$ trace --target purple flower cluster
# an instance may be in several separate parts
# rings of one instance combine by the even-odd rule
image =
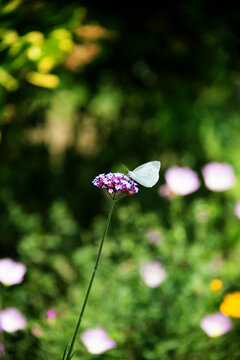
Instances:
[[[99,188],[106,189],[110,195],[114,194],[120,191],[121,192],[128,195],[132,195],[138,193],[139,190],[136,183],[133,181],[127,176],[121,173],[118,172],[116,173],[101,174],[96,177],[95,178],[92,183]]]

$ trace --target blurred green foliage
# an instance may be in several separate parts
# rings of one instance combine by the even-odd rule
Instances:
[[[98,243],[104,227],[108,200],[99,189],[93,188],[91,182],[98,173],[122,170],[122,162],[131,169],[149,160],[161,160],[162,167],[159,185],[164,182],[164,171],[173,164],[192,167],[200,176],[202,166],[210,161],[225,161],[232,165],[238,178],[240,174],[239,71],[239,14],[234,4],[224,8],[214,2],[204,3],[200,1],[164,4],[159,11],[150,2],[148,8],[133,9],[120,5],[81,1],[14,1],[0,1],[0,154],[0,223],[1,257],[11,257],[26,264],[28,270],[23,284],[5,288],[2,294],[2,307],[12,306],[17,308],[27,317],[28,329],[14,334],[3,333],[7,360],[59,359],[66,342],[71,336],[95,260]],[[240,290],[239,263],[240,245],[239,221],[234,214],[234,207],[239,198],[239,182],[232,190],[222,193],[212,193],[203,186],[194,194],[169,200],[158,197],[158,185],[152,189],[141,188],[140,194],[117,203],[99,269],[83,322],[82,330],[98,326],[104,327],[117,343],[116,348],[98,357],[106,359],[156,360],[239,359],[240,353],[238,343],[240,323],[235,319],[233,331],[216,339],[208,338],[199,325],[201,318],[208,313],[217,311],[225,293]],[[146,286],[139,273],[142,263],[159,259],[166,270],[167,277],[160,287],[153,289]],[[79,340],[75,359],[93,359]],[[161,234],[161,242],[156,246],[150,244],[147,233],[152,229]],[[222,279],[224,286],[217,292],[211,292],[209,285],[214,278]],[[54,307],[59,314],[55,322],[46,321],[46,311]],[[41,336],[33,335],[33,329],[40,329]]]

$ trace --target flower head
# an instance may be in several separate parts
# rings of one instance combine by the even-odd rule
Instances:
[[[0,329],[9,333],[13,333],[19,330],[27,328],[26,327],[26,320],[24,316],[15,308],[7,308],[4,310],[0,311]]]
[[[99,188],[106,189],[110,195],[114,195],[116,193],[120,192],[128,195],[132,195],[138,193],[139,190],[136,183],[127,176],[121,173],[112,173],[104,174],[104,173],[99,175],[94,179],[92,183]]]
[[[219,192],[227,190],[231,188],[235,185],[236,181],[235,175],[232,166],[226,163],[212,162],[203,167],[202,172],[205,184],[208,189],[212,191]]]
[[[154,261],[155,262],[150,262],[146,264],[141,266],[140,273],[144,281],[148,286],[153,288],[157,287],[165,280],[166,276],[166,272],[161,263]]]
[[[198,176],[194,171],[187,167],[183,167],[173,166],[167,170],[165,174],[165,178],[167,186],[170,191],[171,192],[177,195],[187,195],[192,193],[196,191],[200,186],[200,182]]]
[[[224,301],[223,301],[220,306],[220,310],[222,314],[236,318],[240,318],[240,292],[235,292],[233,293],[228,294],[224,297]]]
[[[218,337],[228,332],[232,329],[232,323],[230,319],[219,312],[218,312],[204,316],[200,323],[200,326],[205,333],[210,337]]]
[[[89,329],[84,331],[81,336],[81,339],[86,347],[89,353],[94,354],[101,354],[108,350],[109,350],[116,347],[116,342],[108,336],[107,332],[102,328],[98,327],[94,327],[96,328]]]
[[[0,259],[0,280],[3,284],[8,285],[13,285],[18,284],[22,282],[25,274],[26,272],[26,266],[20,262],[16,262],[10,258],[3,258],[5,259]]]

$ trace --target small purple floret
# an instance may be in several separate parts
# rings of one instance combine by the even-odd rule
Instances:
[[[113,195],[118,192],[121,192],[128,195],[132,195],[138,193],[139,190],[136,183],[127,176],[121,173],[116,172],[118,173],[115,173],[101,174],[96,177],[95,178],[92,183],[99,188],[106,189],[110,195]]]

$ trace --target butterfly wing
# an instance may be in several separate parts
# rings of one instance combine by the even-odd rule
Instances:
[[[161,163],[158,161],[153,161],[146,163],[138,167],[134,170],[128,172],[129,176],[134,180],[140,184],[146,187],[150,187],[154,186],[157,182],[159,178],[159,174]]]

